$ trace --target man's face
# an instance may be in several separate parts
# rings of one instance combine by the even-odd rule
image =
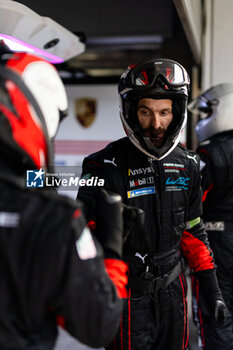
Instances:
[[[137,113],[138,119],[140,125],[143,130],[145,136],[150,138],[151,141],[155,147],[161,147],[165,141],[166,135],[167,130],[173,118],[172,107],[172,100],[168,99],[162,99],[142,98],[138,103],[137,109]]]

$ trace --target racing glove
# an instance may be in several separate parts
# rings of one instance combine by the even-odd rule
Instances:
[[[123,243],[125,243],[126,242],[129,235],[137,230],[142,229],[144,223],[145,215],[144,211],[142,209],[122,204],[123,206]]]
[[[205,270],[196,272],[196,275],[199,281],[200,291],[202,294],[205,304],[207,308],[207,312],[211,318],[213,326],[218,327],[222,327],[225,323],[227,319],[228,310],[223,299],[221,291],[219,287],[216,275],[216,270],[212,269]]]
[[[103,248],[104,252],[105,258],[121,259],[122,255],[123,237],[123,213],[122,200],[120,195],[107,192],[105,189],[101,188],[95,192],[95,205],[96,227],[94,233],[98,240],[101,244]]]
[[[123,243],[123,209],[121,195],[109,193],[106,190],[102,188],[95,192],[95,204],[96,226],[94,233],[104,249],[104,261],[106,270],[110,278],[114,284],[119,298],[126,298],[128,297],[126,286],[128,282],[127,274],[127,265],[121,260]]]
[[[145,215],[143,210],[139,208],[134,207],[123,204],[120,196],[114,193],[107,192],[105,189],[100,189],[96,194],[95,214],[96,216],[96,229],[94,232],[99,241],[102,245],[104,249],[105,253],[105,257],[108,256],[120,259],[122,255],[122,246],[126,241],[129,235],[143,226],[144,220]]]

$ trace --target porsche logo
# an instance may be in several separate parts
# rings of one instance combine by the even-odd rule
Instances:
[[[90,126],[94,121],[96,116],[96,99],[92,98],[77,98],[74,102],[74,106],[76,118],[79,123],[84,127],[86,128]]]

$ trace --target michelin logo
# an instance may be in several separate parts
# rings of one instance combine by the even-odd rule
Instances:
[[[45,172],[41,169],[39,170],[27,170],[26,173],[26,187],[32,187],[36,188],[40,187],[44,187],[44,176]]]
[[[145,195],[154,194],[155,192],[155,187],[154,186],[150,187],[144,188],[132,190],[127,192],[127,194],[128,198],[132,198],[141,196]]]

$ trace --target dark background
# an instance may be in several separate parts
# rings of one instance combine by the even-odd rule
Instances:
[[[117,82],[122,71],[126,69],[129,63],[134,64],[144,60],[156,57],[165,57],[177,60],[184,65],[187,70],[190,74],[193,63],[192,55],[184,33],[183,28],[172,0],[121,0],[117,1],[105,0],[91,0],[81,1],[67,0],[63,1],[47,0],[23,0],[18,2],[27,6],[42,16],[49,17],[56,21],[74,33],[83,33],[86,41],[86,52],[62,65],[61,69],[69,71],[71,74],[68,83],[90,83],[94,82],[107,83],[113,83]]]

